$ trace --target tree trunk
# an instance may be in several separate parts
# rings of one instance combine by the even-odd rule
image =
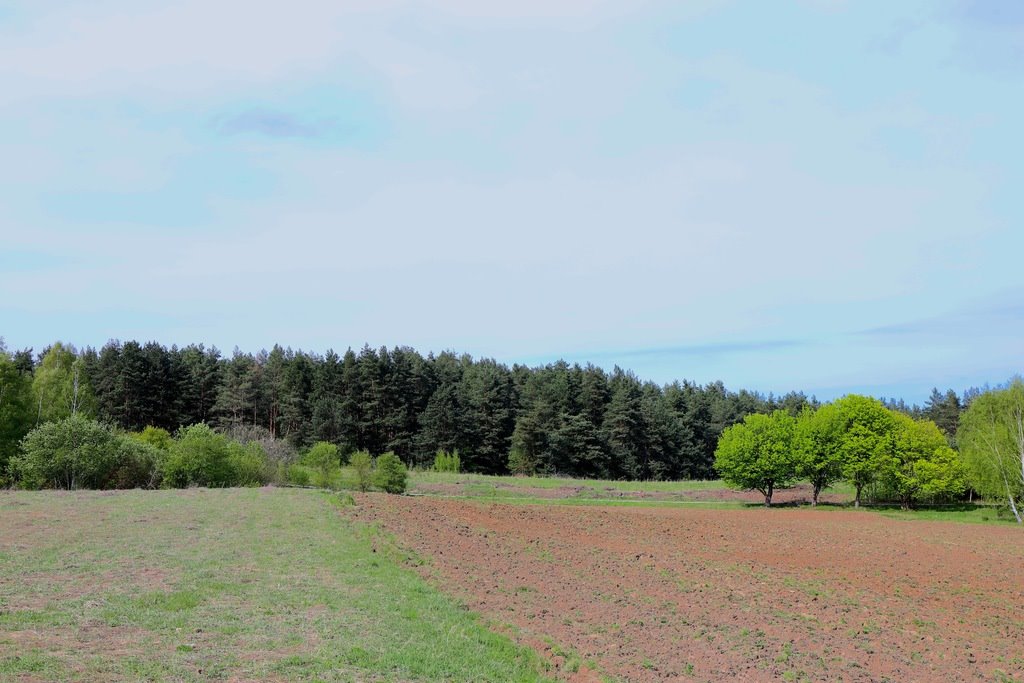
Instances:
[[[1010,507],[1013,514],[1018,524],[1024,523],[1016,505],[1012,489],[1004,472],[1003,477]]]
[[[855,508],[859,508],[860,504],[861,497],[861,493],[863,485],[861,484],[856,484],[856,492],[854,504]]]
[[[1016,520],[1018,524],[1023,524],[1021,515],[1016,506],[1014,498],[1012,494],[1008,496],[1011,509]]]
[[[773,484],[769,484],[764,492],[765,498],[765,507],[770,507],[773,493]]]
[[[812,507],[817,507],[819,495],[822,487],[820,483],[816,483],[813,485],[812,500]]]

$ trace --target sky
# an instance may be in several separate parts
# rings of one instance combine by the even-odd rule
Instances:
[[[1024,132],[1024,4],[1017,0],[535,1],[484,3],[471,0],[295,0],[284,4],[242,0],[46,0],[0,0],[0,333],[9,348],[42,348],[57,340],[92,347],[114,338],[259,350],[275,343],[311,351],[407,344],[422,352],[448,350],[534,365],[561,359],[627,368],[658,383],[683,378],[775,393],[798,389],[826,400],[852,391],[922,402],[932,389],[998,383],[1021,371],[1024,330]]]

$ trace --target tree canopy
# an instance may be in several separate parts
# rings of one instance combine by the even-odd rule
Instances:
[[[722,435],[716,451],[715,467],[721,474],[724,481],[737,487],[757,490],[765,496],[765,506],[770,506],[775,489],[791,484],[797,478],[797,459],[792,445],[796,421],[787,411],[777,410],[768,415],[754,414],[746,416],[743,422],[729,427]]]
[[[984,495],[1007,501],[1018,522],[1022,521],[1020,502],[1024,496],[1024,383],[1018,378],[1004,389],[983,393],[975,398],[960,420],[957,438],[973,487]]]

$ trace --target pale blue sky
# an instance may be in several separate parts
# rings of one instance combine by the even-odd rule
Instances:
[[[449,349],[533,364],[563,358],[626,367],[657,381],[685,378],[777,392],[796,388],[826,399],[852,390],[923,400],[931,388],[998,382],[1022,370],[1024,214],[1024,4],[1016,0],[663,2],[579,0],[482,3],[469,0],[254,3],[237,0],[0,2],[0,333],[11,347],[42,347],[56,339],[97,347],[111,337],[256,350],[277,343],[310,350],[403,344],[425,351]]]

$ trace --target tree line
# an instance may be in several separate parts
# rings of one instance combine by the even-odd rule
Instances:
[[[905,509],[923,499],[934,501],[955,499],[967,490],[967,467],[935,422],[891,410],[878,400],[863,396],[847,395],[829,404],[803,410],[797,417],[779,410],[767,415],[752,415],[723,432],[716,453],[716,467],[726,482],[744,488],[758,490],[765,496],[765,506],[771,506],[773,491],[803,479],[812,485],[812,505],[817,505],[820,491],[840,480],[845,480],[855,488],[854,506],[859,506],[865,488],[875,484],[879,489],[877,498],[898,500]]]
[[[166,347],[156,342],[112,341],[99,349],[78,349],[58,342],[34,356],[31,350],[8,352],[0,342],[0,474],[31,429],[74,415],[86,417],[128,433],[155,427],[171,432],[202,423],[243,443],[258,440],[273,462],[287,461],[316,442],[335,444],[345,461],[352,452],[395,453],[408,467],[429,467],[438,451],[461,453],[461,468],[467,472],[545,474],[618,479],[695,479],[716,477],[715,454],[723,431],[748,417],[781,411],[793,417],[820,408],[818,400],[796,391],[779,397],[745,390],[729,391],[720,381],[702,385],[687,381],[663,385],[642,381],[630,372],[559,362],[533,368],[447,352],[423,356],[408,346],[317,354],[279,347],[253,354],[235,350],[229,357],[202,345]],[[962,412],[983,391],[972,389],[962,395],[935,390],[924,408],[889,399],[882,402],[891,411],[934,421],[953,446]]]
[[[1024,494],[1024,381],[1017,377],[1004,385],[972,394],[963,412],[956,413],[956,433],[946,434],[935,421],[920,416],[924,411],[899,412],[880,400],[851,394],[819,407],[807,407],[795,416],[784,411],[750,415],[724,431],[717,446],[715,467],[726,482],[741,488],[758,490],[765,496],[765,505],[770,507],[774,491],[802,480],[812,484],[812,504],[816,505],[820,491],[843,479],[855,488],[855,505],[859,505],[864,489],[871,487],[877,500],[898,500],[905,509],[921,501],[939,502],[957,499],[973,491],[992,501],[1004,503],[1019,524],[1024,522],[1020,507]]]
[[[0,467],[16,453],[21,439],[37,425],[80,414],[132,433],[150,426],[173,431],[201,422],[224,432],[258,429],[272,442],[303,450],[316,442],[334,443],[344,456],[355,451],[393,452],[410,467],[430,466],[437,451],[460,452],[464,471],[493,474],[514,472],[629,479],[712,478],[714,450],[722,430],[751,413],[783,409],[796,412],[815,401],[796,391],[781,397],[728,389],[720,382],[703,385],[679,381],[664,386],[642,381],[630,372],[559,362],[532,368],[447,352],[423,356],[408,346],[317,354],[279,347],[253,354],[236,350],[228,356],[205,346],[167,347],[155,342],[111,342],[99,349],[77,349],[58,342],[34,357],[31,351],[0,352]]]

